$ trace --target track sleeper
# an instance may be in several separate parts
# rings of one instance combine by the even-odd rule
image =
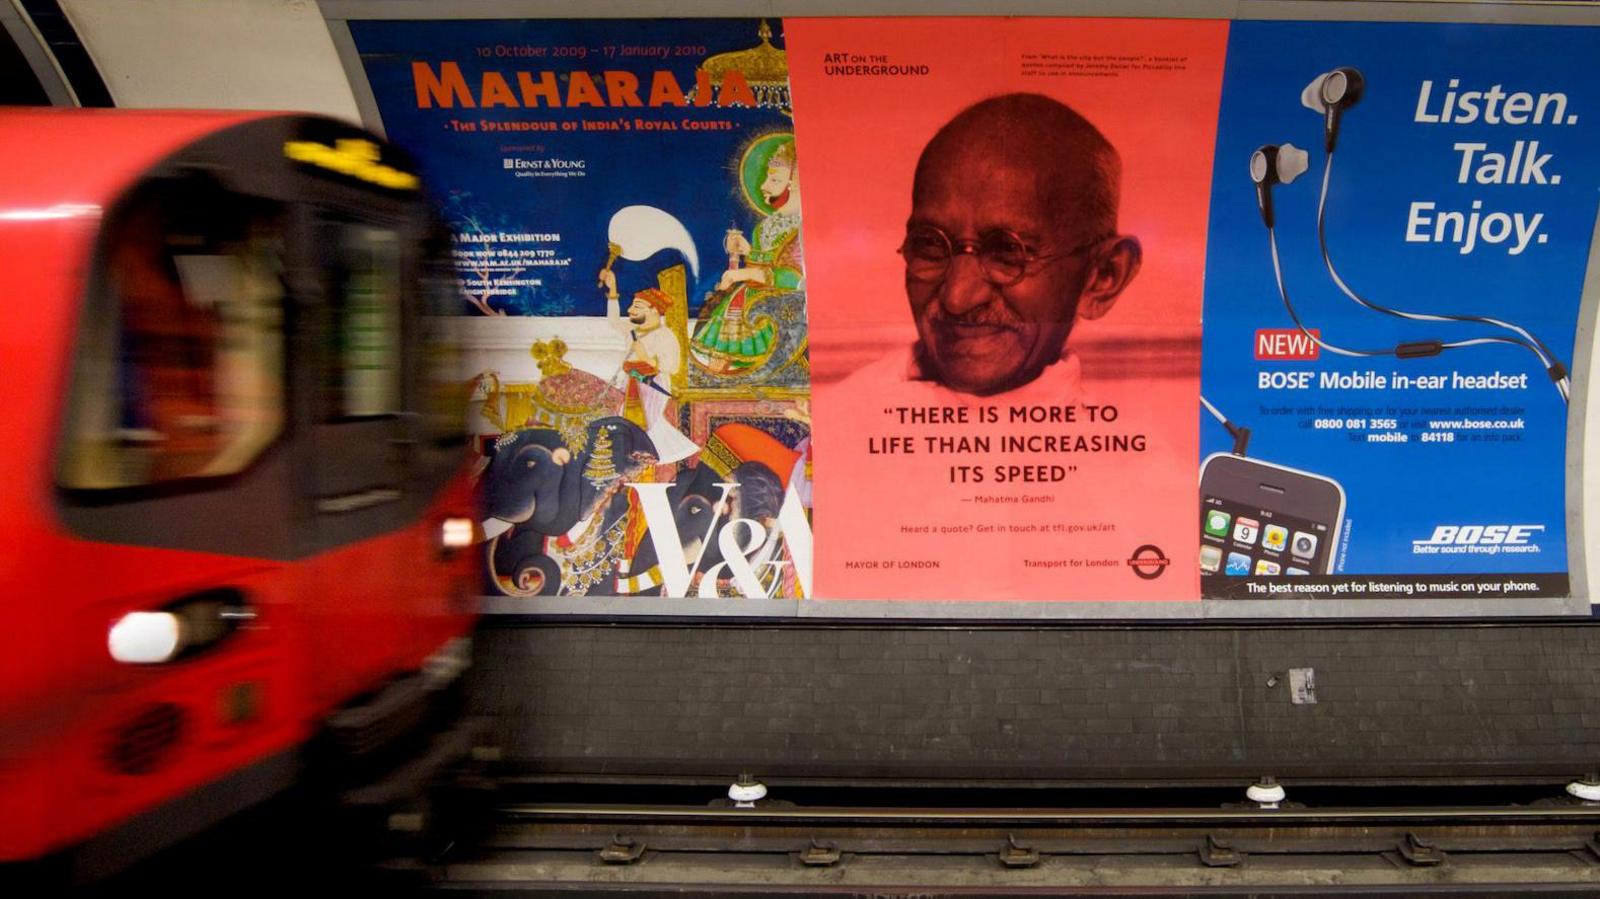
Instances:
[[[625,836],[619,832],[614,835],[610,843],[599,851],[598,856],[603,863],[615,865],[631,864],[639,860],[642,856],[645,849],[644,843]]]
[[[1041,859],[1039,852],[1031,846],[1019,844],[1014,834],[1008,834],[1006,845],[1001,847],[998,857],[1001,864],[1008,868],[1017,869],[1025,869],[1037,866]]]
[[[799,859],[803,865],[810,867],[827,867],[837,864],[841,859],[842,855],[841,851],[836,844],[829,842],[820,842],[813,836],[810,841],[810,845],[799,853]]]
[[[1199,858],[1202,864],[1208,867],[1230,867],[1237,866],[1243,862],[1243,855],[1229,843],[1219,840],[1212,834],[1208,834],[1198,850]]]
[[[1409,830],[1397,848],[1400,855],[1409,865],[1420,867],[1442,865],[1446,853]]]

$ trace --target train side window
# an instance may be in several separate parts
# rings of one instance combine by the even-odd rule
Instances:
[[[332,295],[333,326],[329,331],[329,360],[326,385],[329,417],[334,420],[399,414],[403,409],[402,395],[401,270],[401,242],[396,230],[342,222],[335,226],[337,261]]]
[[[423,243],[421,290],[423,315],[419,316],[422,388],[421,411],[428,438],[437,447],[458,447],[464,443],[469,394],[467,373],[461,349],[460,280],[451,262],[452,238],[447,231],[432,232]]]
[[[234,194],[211,182],[174,179],[149,183],[121,205],[108,223],[102,245],[103,274],[82,318],[75,383],[56,475],[62,488],[82,490],[126,488],[234,474],[248,467],[282,432],[286,415],[282,218],[275,207]]]

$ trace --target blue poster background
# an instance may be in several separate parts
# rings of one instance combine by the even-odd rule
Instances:
[[[1230,37],[1214,170],[1205,292],[1202,391],[1230,419],[1253,430],[1249,455],[1334,479],[1346,490],[1347,542],[1336,558],[1335,574],[1566,572],[1565,494],[1566,408],[1533,353],[1515,345],[1473,346],[1422,359],[1351,359],[1322,351],[1317,361],[1257,360],[1255,331],[1294,328],[1279,296],[1248,162],[1258,145],[1290,142],[1311,152],[1311,171],[1274,191],[1278,239],[1287,288],[1303,321],[1331,344],[1385,349],[1402,342],[1506,334],[1477,324],[1408,322],[1359,307],[1336,289],[1319,256],[1314,220],[1324,161],[1322,115],[1300,105],[1301,90],[1318,75],[1339,66],[1356,66],[1366,77],[1365,95],[1343,115],[1327,208],[1327,240],[1338,272],[1356,292],[1377,303],[1409,310],[1495,316],[1522,325],[1549,345],[1570,369],[1584,272],[1594,228],[1600,179],[1600,86],[1592,62],[1600,56],[1600,30],[1584,28],[1411,24],[1234,22]],[[1506,252],[1513,242],[1480,245],[1463,255],[1458,244],[1405,241],[1413,202],[1469,213],[1475,200],[1481,212],[1543,214],[1539,234],[1519,255]],[[1567,124],[1487,124],[1482,114],[1471,124],[1416,122],[1421,84],[1433,82],[1426,113],[1439,114],[1452,78],[1458,91],[1565,93]],[[1428,539],[1439,525],[1540,524],[1537,555],[1414,555],[1411,541]],[[1560,175],[1559,184],[1460,184],[1458,142],[1486,142],[1488,151],[1510,154],[1517,140],[1538,142],[1545,177]],[[1387,374],[1528,374],[1526,390],[1321,389],[1321,372],[1368,372]],[[1473,418],[1523,420],[1523,428],[1457,432],[1451,442],[1422,442],[1420,434],[1465,406],[1498,409]],[[1367,430],[1317,429],[1315,418],[1394,418],[1408,442],[1366,442]],[[1213,418],[1201,417],[1202,455],[1228,451],[1234,441]],[[1316,372],[1307,389],[1263,388],[1261,372]],[[1376,410],[1361,416],[1340,409]]]
[[[534,315],[602,315],[605,301],[594,276],[607,260],[607,224],[616,210],[636,203],[667,210],[687,227],[700,254],[699,278],[689,287],[691,317],[724,268],[723,236],[730,227],[747,233],[759,215],[741,198],[737,168],[742,146],[768,131],[792,131],[791,119],[777,109],[709,106],[510,108],[419,108],[412,73],[412,62],[425,61],[437,72],[443,62],[455,62],[476,99],[484,71],[499,72],[519,99],[518,72],[555,72],[565,98],[572,70],[589,72],[604,92],[603,71],[627,71],[639,76],[639,97],[647,100],[654,71],[669,70],[686,93],[695,85],[695,68],[710,55],[755,47],[760,20],[595,20],[351,21],[350,26],[389,138],[414,153],[458,235],[481,229],[561,235],[551,246],[571,262],[537,270],[541,283],[490,300],[495,311]],[[450,121],[535,121],[565,124],[622,120],[677,126],[676,130],[499,132],[455,130]],[[583,177],[521,177],[504,167],[506,159],[552,158],[583,161]],[[668,249],[647,264],[623,263],[615,267],[622,296],[655,284],[653,272],[680,259]],[[662,48],[666,57],[621,55],[635,48]],[[781,23],[774,25],[773,45],[782,49]],[[514,55],[522,48],[543,49],[540,56]],[[729,129],[701,127],[722,122],[732,123]]]

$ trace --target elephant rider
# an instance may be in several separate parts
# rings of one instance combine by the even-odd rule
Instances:
[[[635,293],[625,317],[620,313],[615,274],[606,268],[598,276],[607,296],[607,318],[612,327],[630,341],[621,368],[628,378],[622,416],[645,429],[654,444],[660,464],[676,463],[692,456],[700,449],[677,428],[670,408],[672,380],[682,366],[682,351],[678,338],[667,325],[665,317],[673,302],[672,297],[658,288],[646,288]]]

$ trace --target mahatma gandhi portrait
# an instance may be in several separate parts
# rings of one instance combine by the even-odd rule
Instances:
[[[940,128],[922,151],[915,171],[911,210],[900,252],[905,261],[905,288],[918,335],[913,362],[917,378],[974,396],[993,396],[1028,385],[1061,360],[1076,320],[1103,317],[1140,269],[1142,253],[1139,241],[1116,230],[1122,166],[1117,151],[1093,125],[1064,103],[1038,94],[1015,93],[988,98],[965,109]]]

